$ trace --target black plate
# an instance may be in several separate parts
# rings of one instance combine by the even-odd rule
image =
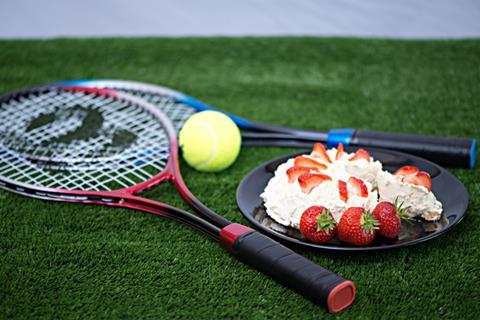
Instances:
[[[389,239],[378,237],[368,246],[362,247],[352,246],[338,241],[325,244],[317,244],[307,241],[299,230],[281,225],[277,223],[267,215],[260,195],[265,188],[269,180],[274,176],[274,172],[278,166],[289,159],[305,152],[296,153],[269,161],[257,167],[246,176],[240,184],[237,190],[237,204],[244,216],[254,225],[262,231],[281,240],[312,248],[334,251],[369,251],[384,250],[405,247],[418,244],[434,238],[448,231],[461,221],[465,215],[468,204],[468,193],[463,184],[453,175],[445,169],[427,160],[408,154],[388,150],[376,149],[367,149],[373,158],[382,162],[384,170],[393,172],[400,167],[407,165],[415,166],[429,173],[432,179],[432,191],[443,206],[442,218],[437,222],[415,221],[402,222],[400,234],[398,239]],[[345,149],[349,152],[355,151],[354,147]]]

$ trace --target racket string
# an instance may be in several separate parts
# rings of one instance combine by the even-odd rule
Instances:
[[[39,101],[37,110],[36,111],[37,114],[45,114],[48,106],[51,112],[55,112],[58,106],[63,104],[67,107],[64,109],[72,112],[59,113],[56,119],[52,122],[40,127],[30,130],[27,137],[28,141],[35,145],[40,145],[43,143],[52,139],[60,137],[79,128],[82,124],[87,114],[84,110],[78,109],[74,109],[74,106],[88,102],[83,96],[76,94],[72,97],[64,94],[56,96],[50,94],[48,99],[44,99],[43,101]]]
[[[18,105],[12,104],[11,113],[7,111],[3,118],[5,121],[2,125],[2,131],[8,130],[9,124],[13,122],[18,124],[9,130],[14,134],[9,135],[18,138],[12,141],[17,151],[23,151],[24,154],[28,154],[32,157],[48,156],[48,152],[53,148],[52,143],[47,147],[43,146],[42,143],[59,137],[78,128],[83,119],[79,119],[79,114],[70,114],[60,113],[54,121],[50,121],[50,123],[36,124],[37,127],[29,128],[42,116],[49,117],[55,117],[55,111],[62,104],[66,106],[61,109],[70,110],[76,105],[85,105],[89,98],[78,93],[74,94],[69,94],[61,93],[57,95],[51,92],[41,95],[30,94],[28,97],[21,97],[22,103]],[[55,149],[58,154],[61,149],[61,145],[56,145]],[[21,108],[22,112],[18,112]],[[8,145],[8,141],[4,144]],[[43,119],[44,121],[49,119]]]
[[[102,191],[129,187],[150,178],[164,169],[169,159],[169,144],[168,137],[162,126],[145,110],[123,100],[79,92],[51,91],[44,94],[32,94],[2,103],[0,110],[1,115],[0,130],[3,135],[0,156],[0,172],[2,176],[39,186],[71,190],[77,189]],[[103,121],[93,136],[82,137],[83,132],[79,130],[85,123],[88,112],[93,112],[95,116],[101,116]],[[70,141],[64,137],[71,134]],[[78,139],[74,135],[81,135]]]
[[[126,86],[117,86],[108,86],[111,88],[120,90],[139,97],[156,106],[171,120],[177,132],[182,128],[186,120],[192,115],[197,112],[195,109],[183,103],[175,97],[168,95],[163,95],[158,92],[151,92],[140,89],[131,89]]]

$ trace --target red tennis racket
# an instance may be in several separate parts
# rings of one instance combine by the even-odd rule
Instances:
[[[97,204],[134,209],[173,219],[190,226],[220,243],[223,248],[238,259],[297,291],[332,312],[338,312],[346,308],[353,302],[355,295],[354,284],[325,269],[269,238],[241,224],[232,223],[204,206],[186,187],[179,169],[176,133],[171,121],[155,106],[129,94],[112,90],[77,87],[45,87],[14,92],[0,98],[0,187],[19,194],[48,200]],[[198,216],[166,204],[142,197],[140,193],[166,181],[172,182],[184,200],[198,212]]]

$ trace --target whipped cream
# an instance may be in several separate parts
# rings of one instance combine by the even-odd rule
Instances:
[[[290,168],[294,166],[294,159],[290,159],[278,167],[273,178],[269,182],[261,196],[264,200],[267,213],[270,217],[279,223],[286,226],[290,226],[298,229],[301,216],[304,211],[309,207],[315,205],[323,206],[329,209],[336,221],[339,221],[345,210],[349,207],[362,207],[372,210],[377,203],[378,194],[373,189],[373,185],[366,178],[364,182],[369,192],[367,197],[361,197],[355,194],[353,187],[347,182],[352,174],[348,173],[358,167],[350,164],[354,162],[359,162],[358,166],[366,168],[362,175],[355,175],[357,178],[370,177],[373,173],[381,169],[381,163],[377,161],[371,163],[365,160],[347,161],[353,154],[349,155],[345,153],[342,158],[332,163],[322,162],[327,165],[327,169],[321,171],[321,173],[331,176],[333,181],[326,181],[317,186],[308,194],[303,192],[298,182],[289,183],[286,171]],[[338,186],[338,180],[342,180],[347,183],[348,197],[348,201],[344,202],[340,197]],[[329,149],[328,154],[331,159],[335,159],[336,149]],[[319,158],[311,158],[319,161]]]
[[[425,187],[406,183],[401,181],[402,177],[400,176],[395,176],[390,173],[385,171],[378,174],[377,179],[380,201],[385,200],[393,203],[395,201],[400,204],[403,203],[402,207],[407,208],[405,212],[411,218],[420,217],[431,222],[437,220],[441,217],[442,210],[442,205],[436,198],[434,194]]]
[[[354,153],[347,154],[345,151],[340,158],[336,160],[337,148],[332,148],[326,151],[330,159],[332,159],[332,164],[320,161],[329,167],[321,172],[329,175],[335,180],[340,179],[346,181],[352,176],[359,178],[371,184],[373,188],[376,188],[376,177],[379,172],[382,172],[382,165],[380,161],[376,161],[371,156],[370,162],[365,159],[361,159],[353,161],[348,160],[353,157]],[[318,161],[320,159],[312,158]]]

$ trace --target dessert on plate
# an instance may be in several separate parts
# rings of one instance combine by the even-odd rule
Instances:
[[[395,231],[381,232],[382,226],[381,222],[384,216],[388,216],[383,225],[399,225],[389,214],[393,206],[396,218],[418,218],[430,221],[436,221],[441,217],[442,206],[431,190],[431,180],[429,174],[411,166],[402,167],[393,173],[383,170],[381,162],[372,158],[366,150],[359,149],[354,153],[345,152],[342,143],[336,148],[326,150],[322,143],[316,143],[311,153],[291,158],[279,166],[261,195],[268,215],[280,224],[302,230],[300,223],[302,216],[309,209],[318,212],[329,211],[318,215],[318,228],[329,232],[333,230],[330,222],[326,222],[325,217],[331,217],[334,224],[346,225],[346,219],[356,219],[361,224],[366,224],[360,229],[369,234],[378,232],[381,236],[394,235]],[[340,233],[336,235],[340,239],[352,239]],[[349,208],[362,208],[348,211],[348,217],[341,218]],[[307,237],[307,239],[325,239],[329,237]],[[375,215],[375,211],[385,213]],[[321,224],[328,223],[328,228]],[[349,228],[338,228],[344,230]]]

